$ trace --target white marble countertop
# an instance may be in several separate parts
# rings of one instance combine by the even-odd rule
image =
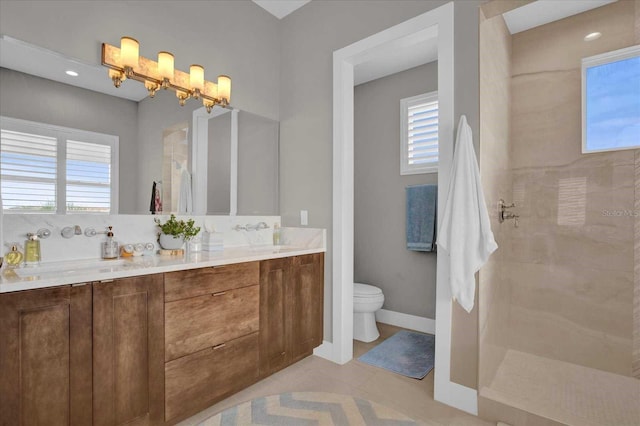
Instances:
[[[222,251],[214,252],[198,252],[185,256],[178,257],[157,255],[123,258],[109,260],[89,259],[43,263],[39,266],[35,267],[8,268],[6,265],[2,267],[0,279],[0,293],[12,292],[32,289],[98,281],[151,274],[224,265],[325,252],[325,247],[266,246],[226,248]]]

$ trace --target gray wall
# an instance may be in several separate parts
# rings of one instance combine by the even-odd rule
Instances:
[[[384,309],[422,317],[435,318],[436,267],[436,254],[407,250],[405,227],[406,220],[405,197],[405,186],[437,182],[437,173],[408,175],[400,175],[400,99],[437,90],[437,61],[414,68],[357,86],[354,92],[354,147],[355,151],[354,178],[355,189],[354,220],[354,273],[355,281],[374,285],[381,288],[385,296]]]
[[[332,55],[334,51],[448,2],[446,1],[331,1],[315,0],[283,19],[281,27],[282,35],[281,51],[280,140],[280,212],[285,226],[299,225],[299,211],[306,208],[309,212],[309,226],[327,228],[330,248],[332,227]],[[478,114],[478,8],[482,0],[454,0],[455,19],[455,115],[466,114],[477,144]],[[332,312],[331,249],[328,250],[325,265],[325,339],[332,341]],[[468,329],[467,317],[454,317],[453,329]],[[476,363],[476,359],[468,361]]]
[[[137,181],[138,154],[137,143],[137,103],[127,100],[2,68],[0,68],[0,115],[15,118],[119,136],[119,213],[136,213],[136,186],[130,183]],[[149,197],[146,197],[146,210],[149,206]]]
[[[239,111],[238,117],[238,215],[277,215],[279,207],[278,186],[279,170],[278,166],[279,160],[279,122],[244,111]]]

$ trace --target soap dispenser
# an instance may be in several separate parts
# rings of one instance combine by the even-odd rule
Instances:
[[[41,258],[41,250],[40,241],[37,234],[29,233],[27,235],[27,239],[25,242],[25,266],[34,266],[39,265]]]
[[[114,235],[112,231],[112,226],[109,226],[106,234],[107,236],[106,240],[102,244],[102,259],[113,259],[118,258],[118,254],[119,248],[117,241],[114,239]]]

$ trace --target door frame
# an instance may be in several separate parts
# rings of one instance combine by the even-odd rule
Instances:
[[[442,221],[449,184],[449,175],[453,157],[455,120],[454,115],[454,3],[450,2],[444,5],[333,52],[333,176],[332,271],[333,341],[330,348],[324,350],[335,363],[344,364],[353,358],[353,292],[354,266],[354,68],[363,62],[384,56],[383,46],[401,38],[420,35],[437,27],[438,61],[439,122],[439,140],[440,146],[438,176],[438,224]],[[477,414],[477,391],[450,381],[451,351],[451,322],[452,302],[449,284],[449,273],[448,256],[441,251],[437,257],[436,300],[436,338],[434,384],[434,399],[473,414]]]

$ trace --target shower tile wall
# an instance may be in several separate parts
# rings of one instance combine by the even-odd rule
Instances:
[[[634,216],[619,216],[614,213],[635,210],[635,154],[633,150],[585,155],[581,153],[581,58],[634,45],[634,2],[618,2],[579,15],[517,34],[512,37],[511,133],[513,184],[513,197],[521,218],[521,226],[511,231],[506,252],[506,274],[511,278],[509,348],[624,375],[632,375],[632,356],[634,271]],[[593,42],[583,42],[584,35],[594,30],[594,22],[603,37]]]
[[[480,274],[479,301],[479,390],[490,386],[497,368],[504,361],[506,351],[519,351],[614,373],[640,378],[640,150],[581,154],[581,58],[640,43],[640,1],[621,1],[511,36],[500,14],[485,20],[481,13],[480,38],[480,165],[487,202],[492,214],[492,225],[499,247]],[[497,198],[516,203],[515,213],[520,214],[520,226],[516,229],[509,221],[499,225],[493,215]],[[600,39],[588,43],[583,41],[584,35],[597,30],[604,34]],[[488,400],[481,398],[481,412],[488,413]],[[622,216],[616,212],[634,212]]]

